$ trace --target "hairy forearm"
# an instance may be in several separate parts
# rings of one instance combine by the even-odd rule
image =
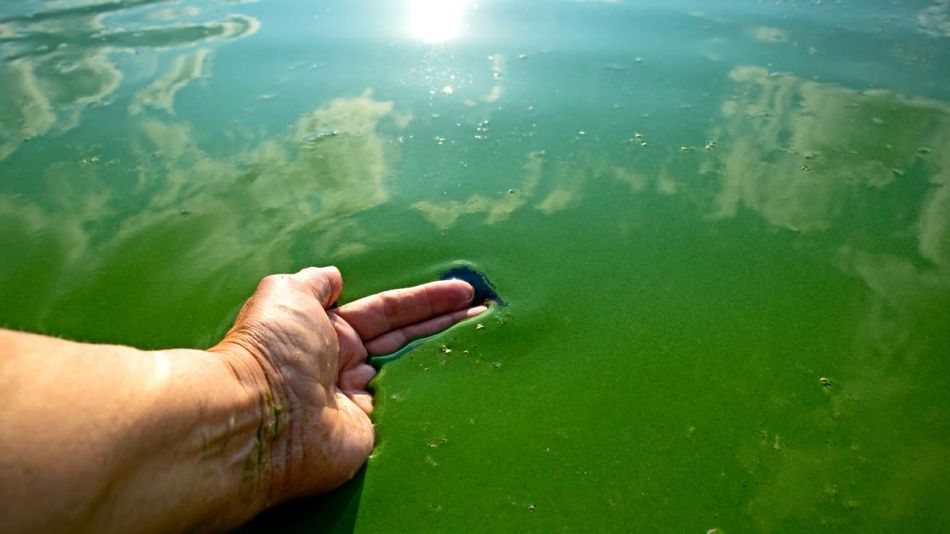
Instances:
[[[262,509],[268,501],[270,479],[268,461],[262,454],[260,434],[266,423],[267,383],[253,366],[229,360],[226,354],[187,350],[146,352],[127,347],[73,343],[53,338],[0,330],[0,525],[5,530],[175,531],[185,529],[218,530],[237,525]]]

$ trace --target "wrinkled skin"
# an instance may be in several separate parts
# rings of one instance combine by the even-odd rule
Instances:
[[[238,375],[249,372],[265,379],[272,398],[263,399],[267,432],[264,441],[266,465],[260,466],[268,479],[264,483],[270,503],[327,491],[350,479],[364,463],[374,444],[374,429],[369,417],[373,407],[367,385],[376,372],[367,362],[368,355],[392,353],[412,339],[434,333],[485,310],[484,306],[472,306],[473,288],[461,280],[442,281],[380,293],[331,309],[341,293],[343,284],[340,272],[335,267],[319,268],[311,267],[291,275],[274,275],[264,278],[243,308],[225,339],[210,351],[225,355]]]

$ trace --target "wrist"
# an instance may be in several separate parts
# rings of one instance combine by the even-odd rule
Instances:
[[[154,445],[146,456],[150,459],[140,473],[154,480],[163,480],[186,508],[174,512],[184,527],[218,531],[236,527],[272,504],[273,466],[267,445],[267,435],[277,424],[270,387],[266,379],[250,360],[230,350],[197,350],[182,349],[153,352],[150,356],[167,360],[171,367],[170,389],[162,394],[171,404],[164,423],[154,426],[160,433],[149,440]]]
[[[286,389],[281,373],[262,355],[251,351],[242,344],[227,339],[207,351],[226,366],[233,382],[241,392],[245,407],[252,409],[255,415],[252,442],[243,461],[241,495],[253,495],[254,501],[260,503],[259,511],[284,500],[280,482],[286,462],[282,461],[285,437],[290,423],[289,401],[285,393]]]

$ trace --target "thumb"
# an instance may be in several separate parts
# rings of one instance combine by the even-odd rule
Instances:
[[[333,266],[319,268],[317,267],[308,267],[292,275],[292,279],[305,286],[308,290],[321,304],[324,309],[329,308],[340,296],[342,292],[343,284],[342,276],[339,270]]]

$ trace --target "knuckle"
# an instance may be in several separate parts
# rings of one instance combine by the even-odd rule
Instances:
[[[309,279],[315,277],[320,273],[320,269],[314,266],[310,266],[300,270],[295,276]]]
[[[267,290],[279,285],[283,283],[287,275],[281,274],[272,274],[267,276],[263,277],[258,285],[258,290]]]
[[[313,267],[308,267],[288,277],[296,287],[315,297],[329,293],[331,288],[330,284],[319,268]]]

